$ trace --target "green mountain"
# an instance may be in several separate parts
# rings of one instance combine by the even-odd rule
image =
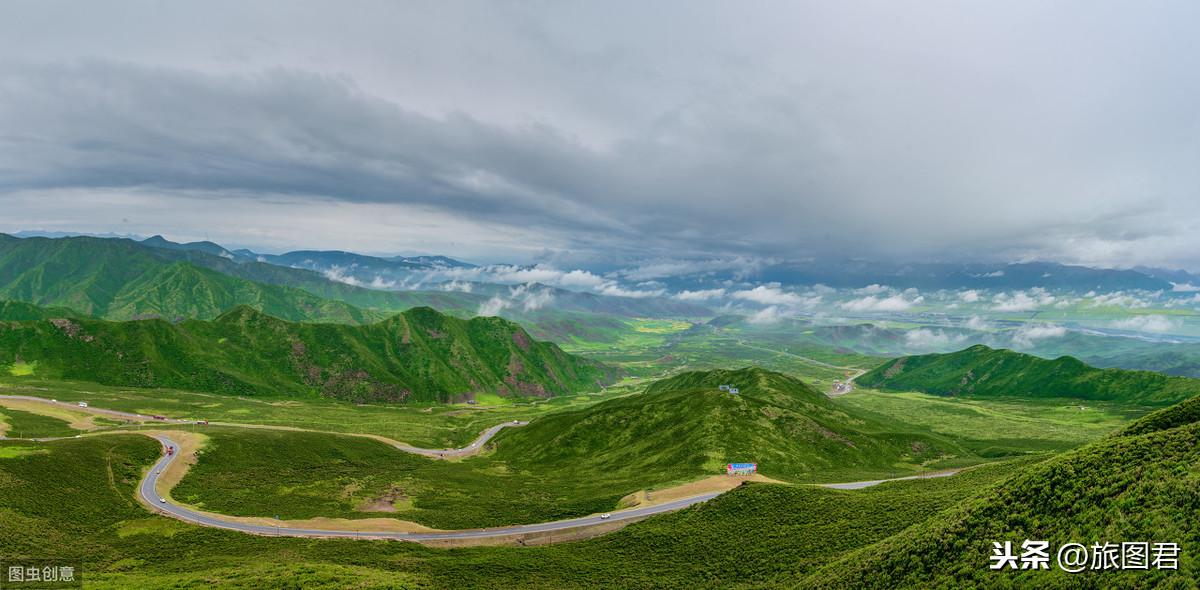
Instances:
[[[996,396],[1061,397],[1098,400],[1108,400],[1160,405],[1174,403],[1200,393],[1200,381],[1188,378],[1167,376],[1153,372],[1094,368],[1072,357],[1066,356],[1051,360],[1003,349],[993,349],[980,344],[957,352],[901,357],[887,362],[858,378],[856,382],[862,386],[891,391],[916,391],[948,396]]]
[[[614,380],[615,369],[562,352],[556,345],[535,341],[520,326],[499,318],[457,319],[428,308],[415,308],[380,322],[362,326],[286,322],[243,305],[211,321],[189,320],[176,324],[155,320],[114,322],[94,319],[57,319],[0,324],[0,366],[22,363],[36,367],[36,376],[91,381],[113,385],[164,387],[244,395],[318,395],[361,402],[447,401],[468,399],[479,393],[541,397],[594,388]]]
[[[1193,588],[1200,577],[1200,531],[1195,522],[1200,510],[1200,407],[1195,399],[1143,418],[1119,434],[1027,468],[976,499],[888,539],[843,557],[795,586],[821,588],[1063,588]],[[1049,541],[1052,561],[1058,548],[1067,543],[1114,543],[1129,542],[1178,543],[1181,552],[1177,570],[1161,569],[1065,573],[1052,562],[1050,570],[989,570],[992,543],[1010,541],[1018,550],[1025,539]]]
[[[912,470],[966,453],[951,442],[919,431],[911,431],[841,407],[796,378],[758,368],[683,373],[651,384],[644,393],[612,400],[581,410],[555,413],[532,422],[529,426],[502,434],[497,440],[495,458],[523,468],[544,465],[568,466],[580,474],[648,473],[660,482],[720,473],[729,462],[757,462],[763,474],[789,480],[820,478],[860,478]],[[718,389],[721,384],[732,384],[741,391],[735,395]]]
[[[385,314],[363,311],[345,302],[327,299],[294,287],[257,283],[171,258],[173,254],[209,256],[199,252],[181,252],[150,248],[129,240],[80,237],[58,239],[32,238],[20,239],[0,234],[0,298],[72,309],[80,314],[117,320],[157,317],[172,320],[187,318],[210,319],[237,305],[249,305],[266,313],[294,321],[333,321],[347,323],[364,323],[384,318]]]

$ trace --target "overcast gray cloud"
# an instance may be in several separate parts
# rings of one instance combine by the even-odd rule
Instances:
[[[488,261],[645,259],[638,277],[674,270],[673,258],[730,261],[827,255],[936,259],[971,257],[1043,258],[1102,265],[1157,264],[1200,268],[1200,119],[1194,106],[1200,98],[1200,6],[1190,2],[902,3],[619,3],[206,3],[202,4],[9,2],[0,12],[0,230],[53,229],[154,233],[278,249],[298,247],[440,252]]]

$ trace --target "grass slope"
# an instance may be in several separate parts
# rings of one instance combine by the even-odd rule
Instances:
[[[997,486],[994,490],[944,515],[830,565],[797,585],[827,588],[950,588],[954,587],[1133,588],[1194,588],[1200,576],[1200,531],[1195,524],[1200,511],[1200,424],[1194,400],[1146,417],[1119,434],[1032,467]],[[1013,541],[1015,546],[1025,539],[1047,540],[1055,548],[1065,543],[1176,542],[1182,547],[1179,570],[1061,572],[1029,570],[994,572],[987,567],[992,541]]]
[[[80,432],[69,426],[65,420],[34,413],[0,407],[0,422],[5,424],[7,428],[0,428],[0,432],[6,430],[6,435],[11,438],[34,438],[74,436]]]
[[[1153,372],[1094,368],[1072,357],[1062,357],[1050,360],[1002,349],[993,349],[980,344],[958,352],[901,357],[887,362],[856,379],[858,385],[892,391],[917,391],[939,395],[988,397],[995,396],[1059,397],[1163,405],[1174,403],[1200,393],[1200,381],[1181,377],[1170,377]]]
[[[796,378],[758,368],[689,372],[651,384],[644,394],[610,400],[582,410],[562,412],[544,417],[523,428],[505,432],[497,438],[495,457],[521,469],[536,469],[540,465],[560,465],[581,477],[604,477],[606,473],[633,471],[654,474],[660,482],[721,473],[727,462],[757,462],[765,475],[791,481],[852,479],[919,469],[965,454],[955,443],[920,430],[885,424],[866,414],[840,407]],[[740,387],[739,396],[717,389],[723,383]]]
[[[608,480],[570,479],[552,465],[533,472],[511,469],[504,463],[483,456],[456,462],[431,459],[398,450],[376,440],[328,434],[213,428],[204,431],[210,439],[197,464],[172,493],[174,498],[212,511],[241,516],[280,516],[286,519],[321,517],[358,518],[394,517],[438,528],[458,529],[533,523],[612,510],[622,496],[638,488],[607,487]],[[380,511],[372,502],[387,497],[397,512]]]
[[[133,435],[113,435],[39,444],[35,451],[0,459],[0,558],[84,558],[87,588],[365,588],[722,588],[740,584],[775,585],[924,520],[991,485],[1020,465],[990,466],[946,479],[895,483],[855,493],[800,487],[749,485],[696,508],[642,522],[598,539],[555,546],[435,550],[407,543],[342,540],[313,540],[261,537],[198,527],[153,515],[132,499],[141,470],[156,458],[160,445],[149,438]],[[30,447],[28,443],[0,442],[0,450]],[[747,531],[773,531],[769,534],[751,534]]]
[[[368,326],[292,323],[241,306],[212,321],[189,320],[176,325],[159,320],[118,322],[84,319],[0,323],[0,366],[36,365],[37,376],[143,387],[167,387],[236,394],[316,395],[354,401],[436,401],[463,400],[477,393],[544,397],[590,388],[612,381],[616,372],[598,363],[567,354],[553,344],[535,341],[519,326],[499,318],[457,319],[426,308],[415,308]]]

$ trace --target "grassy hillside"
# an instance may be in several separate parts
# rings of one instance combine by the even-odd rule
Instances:
[[[845,557],[796,585],[824,588],[948,588],[952,587],[1129,588],[1193,588],[1200,577],[1200,530],[1195,525],[1200,509],[1200,425],[1194,411],[1151,414],[1122,433],[1024,470],[988,493],[926,523]],[[1048,540],[1055,549],[1065,543],[1175,542],[1182,548],[1178,571],[1097,571],[1069,574],[1055,568],[1050,571],[1024,570],[991,571],[988,567],[992,541],[1013,541],[1018,547],[1024,539]]]
[[[855,493],[797,487],[747,486],[699,507],[638,523],[614,534],[587,541],[554,546],[438,550],[407,543],[342,540],[311,540],[263,537],[197,527],[151,514],[133,500],[135,482],[160,450],[157,442],[134,434],[76,439],[43,444],[0,442],[0,460],[0,557],[84,557],[87,588],[360,588],[364,589],[427,588],[723,588],[738,583],[764,585],[809,570],[924,520],[983,489],[1013,470],[1007,466],[988,467],[957,478],[897,483]],[[757,530],[775,530],[778,534],[747,535]]]
[[[183,419],[279,426],[327,432],[374,434],[426,448],[456,448],[466,446],[488,427],[514,420],[526,421],[565,409],[588,406],[633,391],[630,385],[615,385],[600,392],[591,391],[545,398],[507,398],[491,397],[476,405],[423,403],[405,404],[365,404],[325,397],[269,398],[213,394],[162,388],[138,388],[102,385],[95,382],[42,379],[37,377],[37,367],[31,366],[33,376],[12,377],[0,366],[0,393],[55,399],[72,404],[83,400],[93,407]]]
[[[1120,432],[1124,435],[1136,435],[1165,430],[1200,422],[1200,397],[1195,397],[1175,405],[1150,414],[1129,425]]]
[[[81,432],[70,427],[66,420],[4,407],[0,407],[0,436],[7,436],[11,438],[33,438],[73,436]]]
[[[562,465],[581,476],[602,477],[611,472],[628,471],[651,473],[662,482],[721,472],[727,462],[758,462],[763,474],[791,481],[814,480],[833,481],[915,470],[966,455],[955,443],[915,430],[885,424],[862,412],[841,408],[799,380],[758,368],[685,373],[650,385],[645,393],[611,400],[582,410],[562,412],[538,419],[526,427],[501,434],[497,439],[495,457],[525,470],[547,464]],[[740,387],[739,396],[717,389],[723,383]]]
[[[891,391],[917,391],[939,395],[988,397],[995,396],[1058,397],[1164,405],[1177,402],[1200,393],[1200,380],[1180,377],[1171,377],[1152,372],[1094,368],[1072,357],[1062,357],[1051,360],[1011,351],[976,345],[958,352],[903,357],[889,361],[858,378],[856,382],[862,386]]]
[[[213,427],[204,431],[210,439],[197,464],[172,493],[174,498],[212,511],[241,516],[277,516],[288,518],[336,517],[354,519],[378,517],[394,517],[440,528],[469,528],[533,523],[614,510],[620,498],[642,487],[635,482],[614,482],[609,478],[570,478],[562,465],[544,465],[534,471],[519,469],[489,457],[476,457],[454,462],[431,459],[401,451],[373,439],[328,434]],[[396,511],[381,511],[380,506],[392,508]]]
[[[449,465],[403,454],[371,440],[313,434],[213,431],[211,444],[175,496],[212,510],[246,516],[277,514],[299,518],[319,516],[368,517],[354,505],[397,489],[411,502],[403,517],[434,526],[462,528],[538,521],[612,510],[620,498],[643,489],[657,489],[722,474],[726,462],[755,461],[765,475],[787,481],[849,481],[908,474],[945,462],[967,460],[967,453],[946,439],[883,424],[866,415],[843,411],[796,379],[758,369],[690,373],[651,385],[645,393],[619,398],[576,411],[564,411],[539,417],[524,427],[504,431],[495,439],[493,452]],[[744,388],[738,396],[718,391],[718,384],[736,382]]]
[[[427,308],[416,308],[367,326],[290,323],[241,306],[212,321],[189,320],[175,325],[159,320],[116,322],[87,319],[60,319],[0,324],[0,367],[33,367],[34,377],[71,379],[143,387],[165,387],[234,394],[317,395],[355,401],[461,401],[480,393],[541,397],[597,387],[616,378],[614,369],[567,354],[554,345],[535,341],[520,326],[498,318],[456,319]]]
[[[173,258],[177,255],[205,256],[219,260],[225,259],[198,252],[179,252],[148,247],[132,241],[81,237],[60,239],[33,238],[19,239],[0,234],[0,299],[68,308],[81,314],[118,320],[151,317],[175,320],[186,318],[212,318],[237,305],[249,305],[266,313],[294,321],[334,321],[348,323],[365,323],[384,316],[363,311],[343,301],[331,300],[294,287],[260,283],[229,275]]]

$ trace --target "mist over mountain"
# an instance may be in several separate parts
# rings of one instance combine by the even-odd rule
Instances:
[[[637,292],[652,292],[656,288],[683,290],[735,284],[774,283],[796,286],[823,285],[836,288],[864,288],[877,283],[903,289],[985,289],[1002,290],[1038,288],[1068,291],[1172,290],[1175,286],[1200,282],[1200,278],[1186,271],[1143,267],[1128,269],[1097,268],[1048,262],[984,263],[917,262],[901,263],[857,259],[837,260],[778,261],[767,259],[689,260],[661,260],[625,266],[602,265],[608,270],[586,267],[561,271],[580,275],[575,287],[587,287],[606,278],[617,278]],[[259,254],[247,249],[230,250],[210,241],[175,243],[157,235],[141,242],[157,248],[200,251],[243,262],[255,261],[319,272],[334,280],[379,289],[412,289],[431,281],[449,282],[457,280],[514,284],[522,273],[554,272],[554,268],[547,265],[477,265],[444,256],[373,256],[344,251],[297,250],[279,254]]]

